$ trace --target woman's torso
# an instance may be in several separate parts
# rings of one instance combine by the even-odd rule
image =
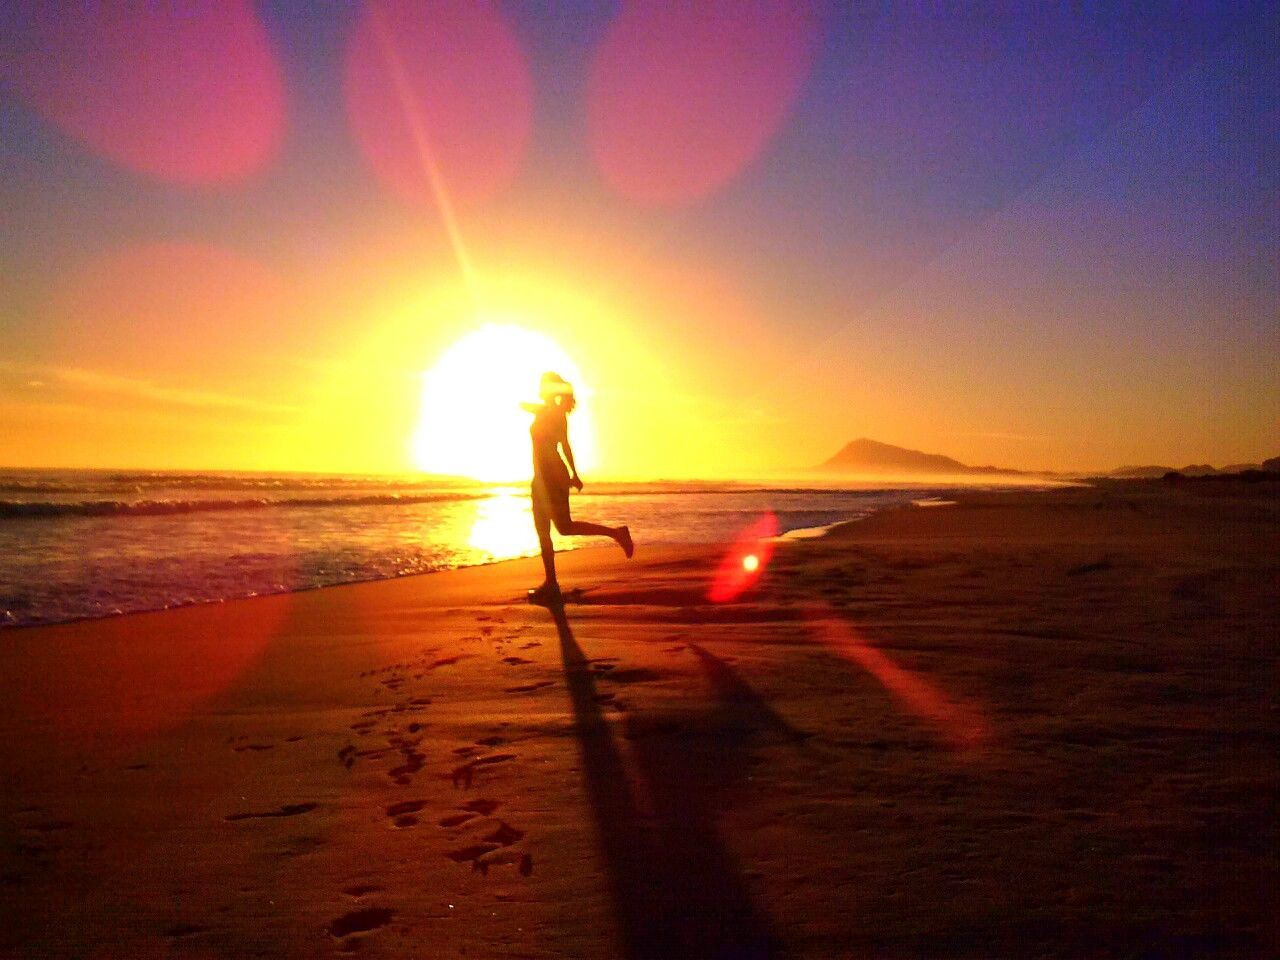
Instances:
[[[534,474],[536,479],[568,484],[568,471],[558,451],[558,445],[566,435],[567,425],[564,413],[550,405],[537,413],[530,427],[530,434],[532,442]]]

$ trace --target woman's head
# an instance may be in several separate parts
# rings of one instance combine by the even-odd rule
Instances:
[[[558,406],[566,412],[572,411],[576,404],[572,385],[562,378],[559,374],[552,372],[547,372],[542,375],[540,386],[540,396],[544,403]]]

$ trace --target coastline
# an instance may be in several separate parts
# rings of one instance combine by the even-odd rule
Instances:
[[[509,487],[495,487],[473,504],[461,504],[453,494],[406,501],[378,496],[379,506],[348,496],[290,499],[279,509],[261,502],[262,509],[242,510],[231,500],[226,511],[184,511],[185,500],[170,500],[170,487],[137,490],[149,510],[94,516],[0,518],[0,630],[149,611],[312,589],[336,584],[373,581],[489,563],[538,554],[526,497]],[[591,493],[582,508],[605,517],[626,516],[645,544],[724,543],[737,534],[737,519],[775,509],[783,530],[862,515],[877,504],[904,498],[899,490],[704,489],[651,486]],[[79,509],[99,506],[98,491],[79,486],[60,507]],[[559,544],[565,551],[593,545],[571,537]],[[166,508],[156,513],[148,508],[157,502]]]
[[[771,945],[789,956],[1216,952],[1260,956],[1280,945],[1268,893],[1278,881],[1274,816],[1280,731],[1273,698],[1279,520],[1274,493],[1110,482],[1083,489],[960,493],[946,509],[894,508],[779,547],[759,588],[724,606],[704,599],[720,553],[706,548],[648,549],[631,565],[611,550],[576,550],[561,557],[562,580],[587,592],[560,620],[520,598],[541,573],[537,558],[164,611],[6,631],[0,650],[5,912],[0,953],[24,956],[316,955],[337,950],[372,956],[667,956]]]

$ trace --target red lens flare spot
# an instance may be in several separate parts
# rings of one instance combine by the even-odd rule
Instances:
[[[210,0],[180,4],[63,3],[41,0],[24,4],[9,20],[15,28],[0,40],[0,76],[50,123],[123,167],[170,181],[194,186],[244,180],[274,157],[281,141],[285,100],[282,74],[265,30],[248,0]]]
[[[588,117],[592,151],[601,174],[614,189],[629,199],[655,205],[681,205],[711,194],[745,168],[763,149],[783,123],[810,72],[819,44],[819,18],[813,4],[802,0],[704,0],[698,3],[670,3],[665,0],[630,0],[612,22],[596,52],[590,71]]]
[[[44,638],[55,652],[50,670],[31,677],[18,701],[27,723],[47,724],[79,739],[83,745],[124,744],[180,725],[212,699],[234,687],[260,657],[289,616],[294,597],[286,594],[254,601],[251,612],[241,604],[199,606],[191,610],[106,619],[44,628]]]
[[[738,536],[717,571],[708,594],[708,600],[718,603],[728,602],[736,598],[755,584],[766,568],[774,548],[774,539],[778,534],[779,528],[776,516],[769,512],[761,517]]]
[[[532,85],[527,65],[514,32],[495,5],[470,0],[374,0],[368,3],[348,42],[345,64],[345,94],[350,123],[368,163],[382,183],[404,198],[427,205],[437,203],[434,176],[454,203],[478,202],[496,195],[514,179],[530,133],[532,118]]]

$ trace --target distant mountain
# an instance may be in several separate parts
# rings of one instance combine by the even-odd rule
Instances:
[[[864,438],[847,443],[837,454],[814,469],[825,472],[857,473],[934,474],[1014,474],[1024,472],[990,466],[969,466],[947,456],[908,449]]]
[[[1145,466],[1137,466],[1127,465],[1111,471],[1105,476],[1120,478],[1149,479],[1162,477],[1167,473],[1174,471],[1173,467],[1151,465]]]
[[[1231,464],[1218,469],[1208,464],[1193,464],[1178,468],[1167,466],[1125,466],[1110,472],[1108,476],[1120,478],[1160,478],[1169,473],[1179,473],[1185,476],[1212,476],[1222,474],[1234,474],[1249,471],[1260,471],[1275,472],[1280,471],[1280,458],[1273,458],[1261,464],[1253,463]]]

